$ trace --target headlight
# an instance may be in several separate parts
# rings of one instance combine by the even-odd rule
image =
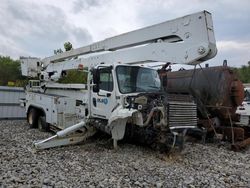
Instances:
[[[142,110],[142,105],[138,105],[138,110]]]

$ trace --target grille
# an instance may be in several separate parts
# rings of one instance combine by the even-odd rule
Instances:
[[[188,101],[189,102],[178,100],[176,101],[174,101],[168,102],[168,109],[167,107],[168,115],[168,124],[170,127],[170,129],[181,128],[193,128],[197,127],[197,106],[194,102]]]

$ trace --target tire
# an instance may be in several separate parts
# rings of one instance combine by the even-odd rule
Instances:
[[[27,116],[27,120],[30,127],[31,128],[37,128],[38,124],[38,116],[39,118],[38,112],[35,108],[31,108],[28,112]]]
[[[46,119],[45,116],[39,116],[38,121],[38,129],[44,132],[45,132],[49,131],[49,125],[50,124],[46,123]]]

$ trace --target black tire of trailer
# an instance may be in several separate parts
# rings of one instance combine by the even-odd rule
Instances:
[[[45,114],[44,116],[43,114],[39,116],[38,119],[38,129],[42,131],[47,132],[50,130],[50,126],[49,125],[46,121],[46,119]]]
[[[38,124],[38,120],[39,114],[38,110],[34,108],[30,108],[27,114],[27,120],[30,127],[31,128],[37,128]]]

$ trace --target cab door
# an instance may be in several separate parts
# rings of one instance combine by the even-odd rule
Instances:
[[[109,119],[110,116],[113,109],[115,108],[116,104],[115,90],[114,87],[113,69],[111,66],[107,67],[100,66],[99,68],[98,66],[98,74],[99,78],[98,79],[98,83],[95,85],[98,86],[98,91],[93,91],[95,90],[94,88],[95,86],[92,87],[91,92],[91,113],[93,117],[96,117],[104,119]]]

